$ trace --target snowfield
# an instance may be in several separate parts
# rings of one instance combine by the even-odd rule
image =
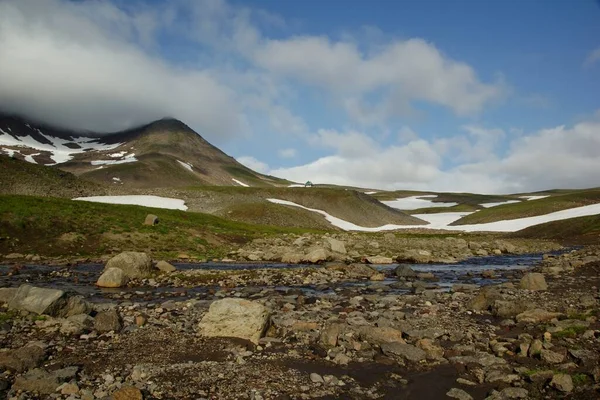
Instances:
[[[114,165],[128,163],[132,162],[136,162],[138,161],[135,157],[135,153],[132,153],[127,155],[123,158],[119,160],[97,160],[91,161],[92,166],[93,165]]]
[[[448,213],[434,214],[415,214],[414,216],[430,223],[427,225],[396,225],[390,224],[378,227],[362,227],[335,217],[322,210],[308,208],[289,201],[276,199],[266,199],[273,203],[297,207],[323,215],[331,224],[343,230],[373,232],[401,229],[414,229],[416,228],[448,230],[470,232],[514,232],[532,226],[548,222],[584,216],[588,216],[600,214],[600,204],[596,204],[569,209],[538,216],[480,224],[451,226],[449,224],[471,213],[467,212]]]
[[[184,168],[190,171],[191,172],[193,172],[193,168],[192,170],[193,165],[189,163],[186,163],[179,160],[176,161]]]
[[[422,208],[441,207],[450,207],[458,205],[458,203],[452,202],[446,203],[434,202],[424,198],[436,198],[438,195],[422,195],[418,196],[412,196],[404,198],[398,198],[397,200],[387,201],[382,201],[380,202],[387,205],[390,207],[395,208],[401,210],[414,210]]]
[[[184,200],[148,195],[125,195],[121,196],[103,196],[81,197],[72,200],[85,201],[102,203],[113,204],[136,205],[148,207],[169,209],[186,211],[188,208],[185,204]]]
[[[236,179],[232,178],[232,182],[233,181],[239,185],[245,187],[249,187],[249,185],[240,181]]]
[[[30,136],[26,136],[19,139],[0,128],[0,145],[6,146],[27,147],[38,150],[51,152],[50,158],[57,164],[67,162],[73,158],[73,154],[82,153],[89,150],[103,151],[107,150],[111,150],[118,147],[123,143],[109,144],[99,143],[97,138],[73,138],[73,140],[67,140],[58,138],[44,134],[40,129],[35,129],[40,135],[52,144],[42,143],[38,142]],[[75,149],[65,146],[65,144],[77,144],[82,148]]]
[[[534,195],[532,196],[520,196],[520,198],[525,199],[528,201],[541,199],[546,198],[551,196],[549,195]]]

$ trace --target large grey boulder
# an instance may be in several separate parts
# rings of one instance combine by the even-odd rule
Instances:
[[[121,318],[118,312],[114,309],[110,309],[105,311],[98,313],[94,319],[94,329],[101,333],[112,332],[110,331],[119,332],[123,326]]]
[[[10,301],[15,295],[18,289],[16,288],[0,288],[0,303],[9,303]]]
[[[547,290],[548,287],[543,274],[539,273],[528,273],[523,276],[520,282],[520,288],[529,290],[534,291],[540,291]]]
[[[117,268],[122,270],[128,278],[147,278],[152,274],[153,270],[151,258],[146,253],[140,252],[124,252],[110,259],[105,266],[105,270],[112,268]]]
[[[302,261],[315,264],[323,262],[328,260],[329,256],[326,250],[322,248],[319,248],[312,251],[306,255],[304,256]]]
[[[427,359],[427,353],[423,350],[415,346],[408,344],[397,342],[391,342],[389,343],[384,343],[381,345],[381,349],[385,355],[398,357],[414,362],[418,362]]]
[[[375,269],[365,264],[352,264],[348,265],[339,264],[333,265],[329,268],[336,270],[342,271],[347,277],[355,279],[366,278],[370,278],[379,272]]]
[[[45,314],[53,316],[58,316],[62,308],[66,306],[67,302],[66,295],[64,291],[56,289],[40,288],[29,285],[23,285],[18,288],[15,294],[8,303],[9,309],[22,310],[39,314]]]
[[[263,335],[267,327],[270,314],[269,310],[263,305],[257,302],[242,299],[232,298],[227,298],[213,302],[199,324],[199,334],[210,337],[233,337],[245,339],[257,344],[259,340]]]
[[[347,253],[344,242],[341,241],[330,237],[326,237],[328,238],[325,238],[325,241],[329,243],[331,251],[335,253],[345,254]]]
[[[404,265],[399,265],[395,270],[395,275],[399,278],[414,278],[418,275],[417,274],[409,265],[402,264]]]
[[[80,295],[71,295],[67,294],[67,299],[66,303],[63,308],[58,311],[57,316],[63,318],[67,318],[73,316],[81,315],[85,315],[89,314],[92,310],[92,305],[88,302]]]
[[[126,285],[129,279],[128,278],[123,270],[118,268],[106,268],[97,281],[96,285],[100,287],[109,288],[116,288],[121,287]]]

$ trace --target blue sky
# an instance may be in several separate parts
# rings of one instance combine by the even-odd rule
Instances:
[[[0,85],[0,107],[70,127],[110,131],[169,115],[183,120],[214,144],[252,168],[294,180],[353,185],[371,188],[490,192],[523,192],[550,188],[600,186],[600,104],[600,3],[594,0],[562,1],[389,1],[381,0],[231,1],[219,0],[127,1],[7,0],[0,2],[0,58],[11,61],[0,66],[0,73],[10,78]]]

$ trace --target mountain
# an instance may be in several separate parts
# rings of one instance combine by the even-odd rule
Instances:
[[[84,131],[79,132],[57,128],[16,116],[0,114],[0,153],[36,164],[56,167],[91,181],[122,185],[133,188],[178,187],[200,185],[259,186],[276,186],[287,185],[287,181],[257,173],[244,166],[208,142],[184,123],[175,119],[162,119],[143,126],[119,132],[102,134]]]

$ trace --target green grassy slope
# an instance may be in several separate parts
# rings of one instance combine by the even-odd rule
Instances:
[[[53,198],[26,196],[0,195],[0,253],[36,253],[46,255],[61,255],[65,254],[98,255],[111,251],[126,250],[150,251],[155,254],[173,257],[182,251],[194,257],[221,257],[241,243],[263,235],[290,233],[302,233],[313,230],[252,225],[223,219],[216,216],[198,213],[123,205],[104,204]],[[142,225],[147,213],[159,215],[160,223],[154,227]]]
[[[462,218],[451,225],[474,224],[521,218],[542,215],[566,209],[599,203],[600,201],[600,189],[591,189],[566,193],[568,194],[556,195],[542,199],[498,206],[482,210]]]
[[[590,216],[574,218],[566,220],[549,222],[524,229],[509,235],[515,238],[524,238],[547,239],[556,240],[574,244],[583,244],[600,243],[600,215]]]

